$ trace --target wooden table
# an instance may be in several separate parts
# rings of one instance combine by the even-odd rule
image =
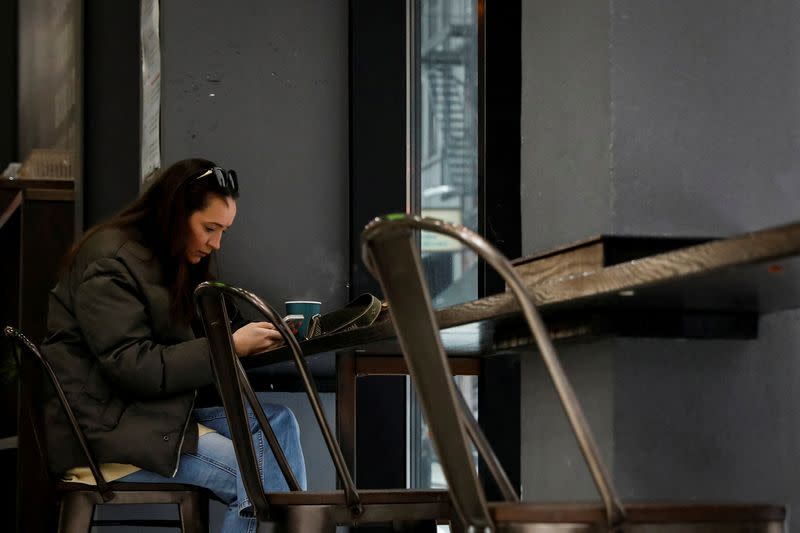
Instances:
[[[583,336],[624,336],[751,339],[757,337],[759,315],[800,306],[800,222],[722,239],[686,239],[599,236],[514,262],[555,339]],[[355,469],[355,382],[358,375],[407,373],[388,313],[369,327],[317,338],[301,343],[305,354],[323,375],[331,371],[314,354],[336,352],[337,431],[349,468]],[[531,340],[517,304],[509,292],[438,310],[435,315],[442,330],[442,339],[456,374],[478,374],[483,356],[531,347]],[[281,348],[242,360],[251,368],[271,366],[279,373],[291,368],[289,350]]]
[[[799,222],[723,239],[678,239],[623,237],[597,237],[515,262],[555,338],[589,335],[616,334],[638,336],[665,336],[751,338],[756,336],[757,315],[800,306],[800,226]],[[452,357],[474,357],[529,344],[531,338],[520,330],[519,307],[509,293],[502,293],[436,311],[445,347]],[[304,341],[301,345],[306,355],[350,349],[367,349],[373,353],[398,355],[391,319],[385,314],[372,326]],[[289,349],[279,348],[244,360],[251,368],[290,360]],[[659,248],[671,250],[647,256],[648,251]]]

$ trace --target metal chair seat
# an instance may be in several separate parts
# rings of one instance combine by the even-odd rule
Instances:
[[[82,483],[58,482],[55,486],[56,495],[60,500],[59,511],[58,530],[67,533],[74,533],[90,531],[92,527],[126,526],[133,527],[165,527],[176,528],[185,533],[208,532],[208,500],[211,493],[197,486],[176,484],[114,483],[109,483],[108,487],[113,493],[113,499],[105,500],[100,492],[94,487]],[[178,519],[116,519],[94,520],[94,512],[96,505],[125,505],[128,504],[169,504],[178,505]]]
[[[205,492],[208,496],[213,498],[213,493],[204,488],[193,485],[176,483],[142,483],[120,482],[115,481],[107,484],[108,489],[115,493],[115,502],[120,491],[129,492],[143,492],[157,490],[172,492],[188,491],[186,490]],[[57,481],[54,486],[55,490],[62,493],[87,491],[98,492],[95,486],[77,482],[63,481]]]
[[[436,519],[444,520],[453,515],[447,490],[415,490],[399,489],[397,490],[358,490],[361,509],[358,515],[354,516],[344,491],[318,492],[267,493],[270,507],[270,515],[278,521],[288,522],[285,518],[303,513],[305,508],[323,511],[329,524],[340,526],[356,526],[362,524],[393,523],[398,524],[406,524],[405,531],[435,531],[434,523]],[[288,530],[305,531],[298,524]],[[317,530],[309,526],[308,531]]]
[[[383,505],[395,503],[404,504],[444,503],[449,506],[449,496],[447,490],[439,490],[377,489],[363,490],[359,489],[358,493],[362,505]],[[332,505],[346,505],[346,495],[344,491],[322,491],[306,492],[297,492],[267,493],[271,505],[309,504]]]
[[[785,507],[765,504],[697,503],[690,504],[675,502],[625,502],[626,524],[631,530],[645,531],[648,526],[674,526],[685,532],[689,525],[713,526],[720,531],[741,531],[743,527],[749,527],[751,531],[780,531],[786,517]],[[553,502],[549,503],[519,502],[494,502],[488,504],[490,514],[499,531],[512,524],[534,525],[540,528],[556,524],[571,524],[575,527],[607,529],[607,515],[605,507],[600,503]]]

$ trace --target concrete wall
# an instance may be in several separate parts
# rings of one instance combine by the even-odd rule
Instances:
[[[523,1],[522,176],[523,253],[529,254],[563,241],[609,231],[619,234],[672,235],[726,235],[796,220],[800,193],[798,135],[800,124],[798,63],[800,59],[799,6],[794,2],[614,0],[607,2]],[[758,341],[692,341],[649,339],[613,339],[565,346],[561,351],[576,385],[624,499],[721,499],[774,501],[798,508],[800,498],[795,456],[800,438],[798,378],[799,312],[792,311],[762,316]],[[594,491],[565,427],[534,422],[563,417],[534,353],[523,356],[522,475],[525,497],[551,499],[593,497]]]
[[[280,307],[286,299],[313,299],[323,301],[323,311],[343,305],[348,295],[348,52],[347,1],[235,0],[223,6],[211,1],[176,0],[161,3],[162,103],[161,117],[162,167],[187,157],[206,157],[237,171],[242,185],[236,224],[226,236],[220,256],[220,275],[224,280],[250,288]],[[84,194],[87,227],[109,216],[133,199],[139,190],[139,88],[138,1],[127,1],[114,11],[104,2],[89,2],[86,7],[87,80],[86,187]]]
[[[795,218],[800,197],[800,100],[797,96],[800,82],[800,3],[789,0],[755,2],[722,0],[703,1],[617,0],[611,2],[610,60],[613,174],[609,176],[615,200],[612,212],[615,233],[727,234],[779,224]]]
[[[548,375],[540,357],[535,352],[521,354],[521,481],[523,498],[527,500],[591,500],[596,498],[596,491]],[[614,376],[615,341],[607,340],[588,345],[584,344],[559,346],[563,365],[581,402],[602,453],[603,460],[609,469],[613,469],[615,459],[614,450],[614,407],[615,397]]]
[[[347,2],[315,0],[235,0],[224,5],[210,1],[178,0],[162,3],[162,157],[165,164],[187,157],[204,156],[239,172],[241,191],[236,224],[226,236],[220,260],[222,279],[246,286],[278,305],[288,299],[311,299],[323,301],[323,311],[346,303],[348,271],[347,104]]]
[[[579,0],[527,0],[522,2],[521,162],[522,254],[586,237],[587,230],[596,233],[610,232],[612,222],[608,216],[612,200],[608,179],[611,160],[609,133],[610,129],[608,53],[609,20],[605,3]]]

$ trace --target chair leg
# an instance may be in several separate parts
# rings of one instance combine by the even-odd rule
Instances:
[[[191,492],[184,497],[178,505],[181,524],[181,529],[182,533],[208,533],[208,499],[199,493],[195,492]]]
[[[59,512],[58,529],[58,533],[90,533],[92,521],[95,507],[95,499],[89,494],[81,492],[74,492],[63,495],[61,500]]]
[[[283,520],[276,524],[275,533],[335,533],[336,526],[328,506],[306,505],[288,506]]]
[[[356,356],[352,350],[336,353],[336,375],[337,379],[336,400],[336,427],[338,439],[346,465],[355,480],[356,474],[355,462],[356,456],[356,449],[355,445],[356,437],[356,379],[357,379],[355,362]],[[342,488],[341,481],[337,475],[337,488]]]

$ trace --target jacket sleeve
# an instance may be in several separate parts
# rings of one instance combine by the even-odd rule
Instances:
[[[205,338],[196,339],[171,345],[160,344],[154,341],[147,310],[137,284],[123,263],[116,259],[102,258],[90,265],[75,293],[75,310],[77,319],[87,344],[108,378],[133,396],[144,399],[163,397],[195,389],[214,382],[208,344]]]
[[[231,330],[233,333],[245,325],[251,322],[244,317],[239,308],[230,296],[225,295],[224,300],[230,324]]]

